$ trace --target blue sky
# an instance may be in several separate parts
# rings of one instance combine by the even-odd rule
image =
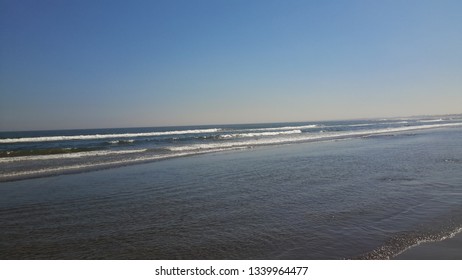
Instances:
[[[299,121],[462,113],[462,1],[241,1],[235,0],[193,1],[118,1],[86,0],[48,1],[0,0],[0,130],[18,130],[150,126]]]

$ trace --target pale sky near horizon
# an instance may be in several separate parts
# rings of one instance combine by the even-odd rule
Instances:
[[[52,1],[0,0],[0,130],[22,130],[88,128],[305,121],[403,116],[427,114],[462,114],[462,1],[297,1],[207,0],[124,1],[80,0]]]

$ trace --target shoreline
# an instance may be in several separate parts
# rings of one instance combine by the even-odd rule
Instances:
[[[425,242],[412,247],[404,251],[391,259],[396,260],[462,260],[462,232],[459,232],[452,237],[439,241],[435,241]]]
[[[0,193],[2,238],[0,257],[6,259],[278,259],[322,260],[339,259],[360,254],[369,248],[374,248],[383,240],[391,242],[385,244],[382,259],[390,257],[420,240],[432,239],[437,240],[452,236],[459,231],[462,224],[459,190],[461,176],[458,161],[462,156],[458,148],[461,129],[412,134],[404,137],[374,137],[343,141],[327,141],[291,145],[269,146],[232,152],[205,153],[201,155],[127,166],[77,174],[1,183]],[[411,170],[432,170],[424,175]],[[434,160],[427,160],[427,151],[431,151]],[[432,235],[418,230],[427,227]]]

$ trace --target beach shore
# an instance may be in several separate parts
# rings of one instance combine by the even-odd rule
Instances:
[[[417,246],[411,248],[398,255],[393,259],[400,260],[462,260],[462,233],[460,233],[455,236],[438,242],[433,242],[423,243]]]
[[[370,259],[386,259],[420,240],[449,236],[462,227],[462,208],[460,204],[460,193],[462,151],[460,144],[462,129],[444,129],[420,131],[410,134],[379,135],[342,140],[299,143],[288,145],[266,146],[181,157],[92,171],[5,182],[0,183],[0,259],[10,260],[19,259],[90,259],[213,260],[220,259],[239,260],[344,260],[371,253]],[[430,259],[462,259],[458,255],[448,256],[448,248],[441,257],[430,254]],[[44,160],[34,160],[30,162],[41,169]],[[422,254],[406,257],[412,259],[423,258]],[[449,248],[462,248],[460,241],[458,247],[450,244]],[[89,165],[93,162],[93,156],[87,158]],[[143,149],[143,143],[132,148]],[[121,161],[128,155],[121,154]]]

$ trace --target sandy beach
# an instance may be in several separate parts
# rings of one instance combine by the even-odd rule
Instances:
[[[462,259],[462,234],[460,233],[455,236],[456,237],[446,239],[442,241],[437,242],[433,242],[423,243],[417,246],[415,246],[407,250],[395,257],[395,259],[400,260],[458,260]]]

